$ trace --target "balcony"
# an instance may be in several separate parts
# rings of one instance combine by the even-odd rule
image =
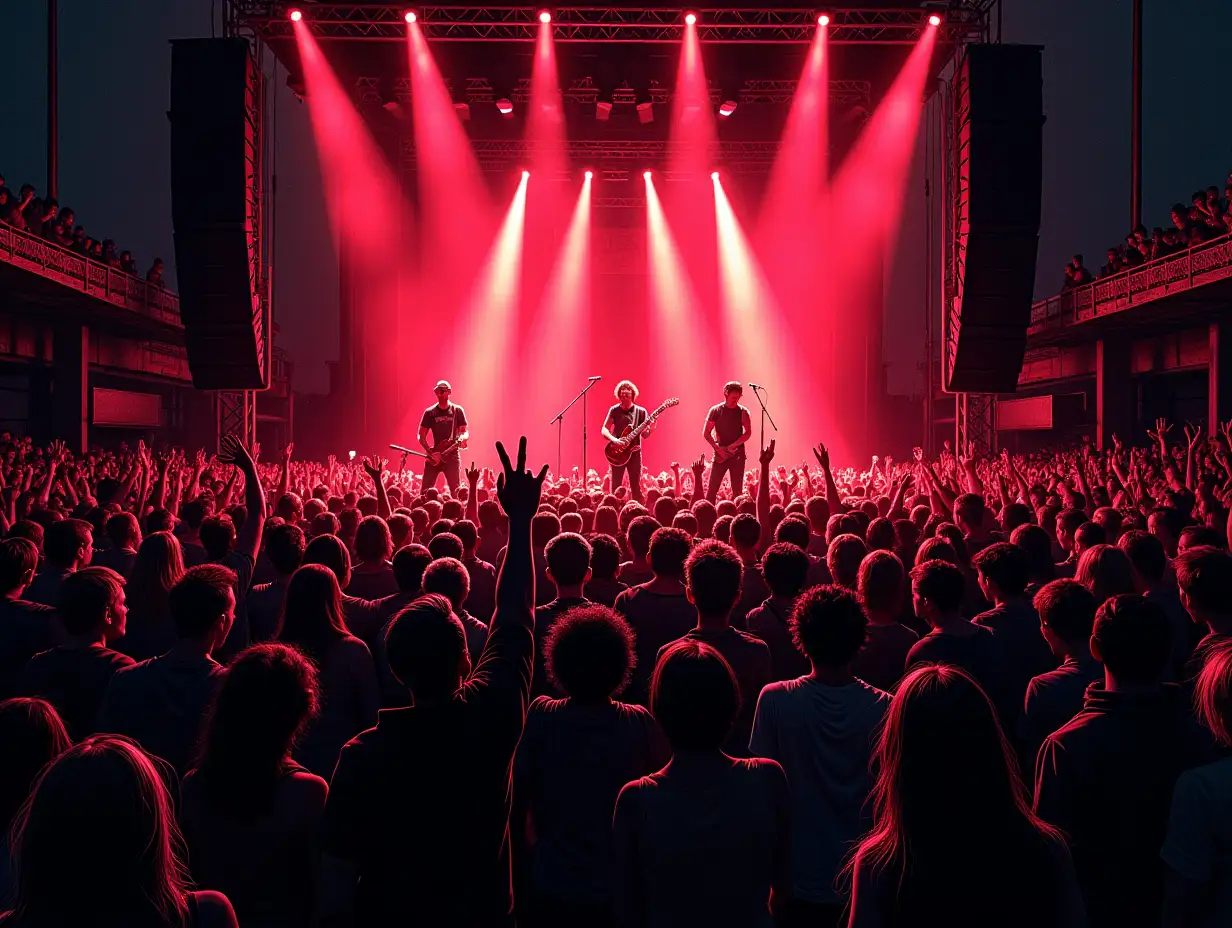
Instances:
[[[139,316],[165,327],[182,331],[178,296],[170,291],[7,225],[0,224],[0,280],[4,280],[6,295],[0,306],[14,308],[58,305],[87,310],[98,306],[91,301],[101,301],[124,313],[109,313],[107,317],[120,322],[140,323]]]
[[[1208,319],[1232,306],[1232,234],[1219,238],[1043,300],[1033,304],[1028,332],[1028,348],[1087,341],[1109,327],[1164,328]]]

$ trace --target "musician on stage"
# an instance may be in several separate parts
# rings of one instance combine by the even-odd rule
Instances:
[[[443,474],[452,493],[456,495],[461,477],[461,449],[465,447],[469,437],[468,425],[464,408],[449,401],[453,389],[447,380],[439,380],[434,388],[437,402],[424,411],[420,425],[418,439],[428,456],[421,486],[424,491],[436,485],[439,477]],[[428,443],[428,437],[432,435],[432,445]]]
[[[714,453],[706,497],[712,504],[715,500],[726,475],[730,475],[733,499],[742,493],[746,458],[744,445],[752,436],[751,418],[748,409],[741,405],[742,385],[732,380],[724,385],[724,402],[713,406],[708,412],[702,436],[711,446]]]
[[[610,442],[623,443],[621,436],[627,428],[635,428],[648,418],[648,412],[644,407],[635,404],[639,390],[630,380],[622,380],[616,387],[614,393],[619,402],[610,408],[602,433],[603,437]],[[633,500],[640,503],[644,500],[640,480],[642,467],[641,440],[650,435],[654,428],[653,422],[632,444],[633,452],[626,466],[611,466],[611,489],[613,494],[622,483],[626,472],[628,473],[630,488]]]

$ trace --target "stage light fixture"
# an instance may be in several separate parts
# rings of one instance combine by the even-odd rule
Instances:
[[[696,14],[692,12],[687,12],[684,18],[686,25],[692,26],[696,24],[697,20]]]
[[[928,17],[928,22],[930,26],[937,27],[941,25],[942,19],[940,15],[934,13]]]
[[[549,24],[553,18],[549,10],[544,10],[539,13],[539,21],[543,24]]]
[[[652,175],[652,171],[646,170],[648,171],[644,171],[643,176],[644,180],[648,181],[651,180]]]
[[[584,172],[584,178],[588,181],[593,179],[593,171],[588,170]]]
[[[299,22],[303,19],[303,14],[301,10],[292,7],[288,14],[290,21],[295,22]]]
[[[496,106],[499,112],[505,116],[511,116],[514,108],[512,101],[508,98],[502,97],[496,101]]]
[[[720,176],[718,171],[713,171],[710,176],[712,180],[717,182],[719,180]]]
[[[737,102],[733,100],[727,100],[721,104],[718,111],[720,116],[725,118],[733,115],[737,108]]]
[[[823,13],[818,16],[817,22],[819,26],[827,26],[830,22],[830,18],[828,14]]]
[[[454,104],[455,111],[460,119],[464,121],[469,121],[471,116],[470,111],[470,105],[466,102],[459,102]]]
[[[653,101],[645,101],[637,104],[636,108],[639,120],[643,124],[648,124],[654,121]]]
[[[527,170],[522,170],[522,180],[528,180],[530,176],[530,172]]]
[[[405,21],[409,24],[414,24],[417,20],[417,14],[413,11],[407,11],[404,16]]]
[[[609,120],[613,109],[613,105],[610,101],[598,100],[596,104],[595,118],[600,121],[605,121]]]

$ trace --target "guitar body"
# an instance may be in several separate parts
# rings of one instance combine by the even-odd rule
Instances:
[[[468,444],[464,441],[451,439],[433,447],[432,451],[426,456],[429,462],[434,466],[439,466],[445,457],[449,455],[455,450],[460,448],[465,449]]]
[[[653,412],[639,425],[626,427],[621,434],[621,439],[631,442],[627,445],[620,442],[609,442],[605,449],[605,456],[610,464],[614,467],[624,466],[630,460],[634,453],[641,446],[631,443],[636,439],[667,409],[679,404],[679,398],[672,398],[667,400]]]
[[[627,464],[635,452],[641,446],[626,446],[616,442],[609,442],[605,449],[605,456],[612,467],[623,466]],[[622,439],[628,437],[633,431],[632,427],[626,427],[622,434]]]

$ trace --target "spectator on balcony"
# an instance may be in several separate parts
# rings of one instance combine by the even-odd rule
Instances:
[[[1188,236],[1188,230],[1192,223],[1190,217],[1190,211],[1179,202],[1174,204],[1171,210],[1171,216],[1174,226],[1178,233],[1181,233],[1181,240],[1187,240]]]
[[[1077,253],[1066,267],[1066,275],[1065,290],[1092,282],[1093,278],[1089,270],[1085,268],[1083,256]]]
[[[1126,236],[1125,245],[1123,249],[1123,263],[1126,268],[1138,267],[1146,261],[1140,250],[1135,236],[1132,234]]]
[[[120,253],[119,262],[119,267],[124,272],[135,276],[138,272],[137,266],[130,251],[126,250]]]
[[[1123,267],[1118,249],[1113,247],[1107,249],[1107,263],[1101,267],[1099,277],[1104,278],[1113,275],[1119,272]]]
[[[117,269],[121,269],[121,260],[115,242],[109,239],[103,242],[102,249],[102,260],[110,267]]]
[[[16,196],[12,192],[0,185],[0,223],[19,228],[23,227],[22,217]]]
[[[104,250],[104,246],[102,242],[94,239],[88,256],[97,261],[105,263]]]
[[[1170,247],[1165,235],[1164,230],[1160,227],[1155,227],[1152,232],[1152,236],[1150,242],[1150,250],[1149,259],[1154,260],[1158,258],[1166,256],[1170,251]]]
[[[164,263],[162,259],[156,257],[150,269],[146,275],[146,281],[161,287],[165,287],[163,273]]]

